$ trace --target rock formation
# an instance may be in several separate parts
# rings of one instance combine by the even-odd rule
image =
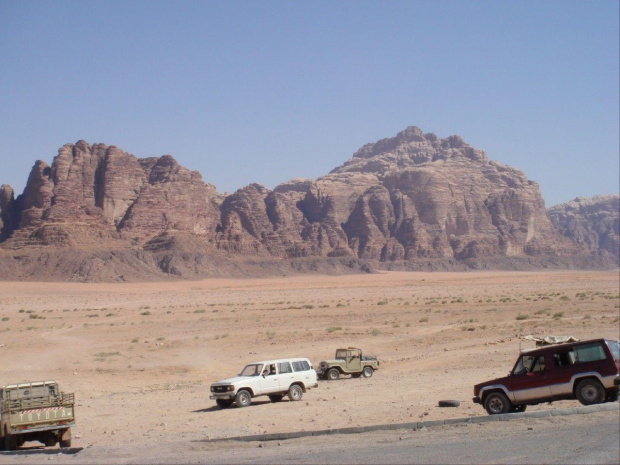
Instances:
[[[14,196],[13,189],[7,185],[0,185],[0,242],[2,241],[11,235],[15,227],[14,208]]]
[[[570,202],[548,208],[549,218],[556,228],[565,236],[594,253],[607,253],[617,259],[620,253],[619,239],[620,235],[620,197],[616,195],[600,195],[589,198],[579,197]]]
[[[466,144],[458,135],[442,139],[411,126],[394,137],[365,145],[343,164],[317,180],[293,179],[271,190],[254,183],[224,197],[217,193],[213,185],[204,183],[200,174],[180,166],[171,155],[140,159],[113,146],[80,142],[63,146],[50,166],[38,160],[33,167],[23,194],[15,198],[8,185],[0,189],[0,251],[44,250],[47,262],[63,263],[63,250],[83,253],[85,258],[67,262],[78,280],[104,276],[106,280],[127,279],[128,270],[139,268],[144,279],[157,275],[203,276],[255,267],[281,271],[285,259],[290,269],[359,269],[368,270],[369,266],[410,269],[440,266],[446,269],[473,266],[515,267],[536,265],[536,260],[563,267],[574,257],[591,252],[595,241],[601,249],[617,252],[617,214],[614,237],[607,222],[588,227],[559,226],[566,236],[562,236],[550,222],[537,184],[516,169],[488,160],[485,153]],[[34,265],[24,268],[12,262],[4,268],[25,269],[23,276],[34,274]],[[104,271],[102,263],[114,263],[119,272]]]

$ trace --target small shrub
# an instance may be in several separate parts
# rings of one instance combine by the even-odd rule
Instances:
[[[529,316],[524,314],[519,314],[521,315],[517,315],[516,320],[525,320],[529,318]]]
[[[419,321],[421,323],[425,323],[429,321],[429,318],[425,316],[425,317],[420,318]]]
[[[147,311],[142,312],[140,313],[141,315],[146,316],[151,315],[151,312],[147,310]]]
[[[331,326],[327,328],[327,332],[330,333],[341,330],[343,328],[339,326]]]

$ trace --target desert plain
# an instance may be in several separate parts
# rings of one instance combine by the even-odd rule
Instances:
[[[487,415],[481,406],[471,403],[473,384],[509,373],[521,349],[535,348],[533,342],[522,340],[525,335],[570,335],[580,338],[620,338],[620,284],[618,271],[573,271],[432,273],[386,272],[340,276],[312,275],[279,278],[217,279],[149,283],[87,284],[41,282],[0,282],[0,384],[47,379],[58,379],[64,392],[75,392],[77,425],[73,430],[73,446],[81,447],[113,446],[148,449],[152,445],[266,433],[312,430]],[[355,346],[380,359],[380,369],[370,378],[319,381],[319,387],[306,392],[301,402],[270,403],[266,397],[257,398],[250,407],[219,409],[209,397],[210,383],[238,374],[245,364],[266,359],[300,356],[309,358],[316,367],[339,347]],[[528,411],[579,405],[575,400],[529,407]],[[439,408],[437,402],[445,399],[461,401],[458,408]],[[26,448],[40,445],[26,442]]]

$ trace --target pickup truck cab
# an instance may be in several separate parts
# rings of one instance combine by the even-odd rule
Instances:
[[[474,386],[474,403],[482,404],[489,414],[498,414],[524,411],[528,405],[567,399],[576,399],[584,405],[617,401],[620,382],[620,347],[618,341],[601,339],[553,345],[524,352],[518,358],[511,373],[506,377],[491,380]]]
[[[7,450],[13,450],[22,446],[25,441],[38,441],[48,446],[55,446],[58,442],[61,447],[71,447],[71,427],[75,426],[74,394],[61,392],[55,380],[41,381],[5,385],[0,390],[0,403],[1,407],[0,428],[0,446]]]
[[[281,401],[286,394],[291,401],[299,401],[307,390],[318,386],[316,372],[308,358],[291,358],[256,362],[249,364],[244,368],[238,376],[220,381],[211,385],[211,394],[210,399],[215,399],[217,405],[222,408],[230,407],[234,402],[238,407],[245,407],[250,405],[253,398],[260,396],[268,396],[272,402]]]

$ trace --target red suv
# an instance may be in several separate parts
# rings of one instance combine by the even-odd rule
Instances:
[[[524,352],[520,355],[511,373],[506,377],[496,379],[475,385],[473,402],[483,405],[490,415],[525,411],[526,406],[566,399],[576,399],[584,405],[617,401],[620,383],[620,346],[618,341],[599,339],[553,345]]]

